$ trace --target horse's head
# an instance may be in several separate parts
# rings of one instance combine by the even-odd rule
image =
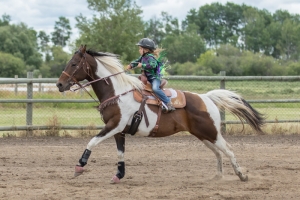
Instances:
[[[93,66],[96,66],[96,62],[93,58],[93,57],[86,53],[86,45],[82,46],[82,44],[78,51],[76,51],[71,59],[67,64],[64,70],[58,80],[56,85],[61,93],[62,92],[63,92],[70,89],[71,86],[81,81],[90,77],[91,77],[90,72],[91,71]]]

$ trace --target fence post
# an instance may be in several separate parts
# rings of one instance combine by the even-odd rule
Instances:
[[[42,83],[39,83],[39,89],[38,90],[40,94],[42,90]],[[41,79],[42,77],[42,75],[39,75],[38,78]]]
[[[32,103],[27,102],[29,103],[27,103],[26,112],[26,125],[28,126],[32,126],[33,109],[33,107]],[[34,83],[30,82],[28,83],[27,84],[27,99],[32,99],[33,97],[33,84]],[[33,77],[33,72],[27,72],[27,77],[28,79],[32,79]],[[28,136],[32,136],[33,132],[32,133],[32,129],[28,129],[27,132],[27,134]]]
[[[221,121],[224,122],[225,122],[226,118],[225,120],[225,110],[221,110],[220,113],[221,117]],[[220,81],[220,89],[224,89],[226,88],[225,85],[225,79],[224,79]],[[221,125],[221,129],[222,133],[224,133],[225,135],[226,131],[226,123],[224,123]],[[226,76],[226,71],[220,71],[220,76]]]
[[[18,93],[18,83],[16,83],[15,86],[14,91],[16,96]],[[18,75],[15,75],[15,79],[18,79]]]

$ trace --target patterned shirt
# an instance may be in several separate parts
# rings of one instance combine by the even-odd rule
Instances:
[[[156,78],[160,79],[161,75],[160,74],[157,70],[158,62],[155,57],[151,54],[149,53],[147,53],[135,60],[130,63],[130,66],[133,68],[137,67],[139,63],[142,63],[142,67],[141,67],[145,74],[148,80],[150,80]]]

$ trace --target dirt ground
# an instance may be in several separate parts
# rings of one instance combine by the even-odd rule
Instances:
[[[110,184],[110,180],[117,170],[117,155],[116,146],[112,137],[100,144],[93,150],[83,175],[73,178],[74,167],[87,145],[89,138],[82,139],[74,138],[0,138],[0,144],[1,148],[0,157],[0,199],[7,199],[111,199],[211,199],[273,199],[300,199],[300,135],[258,136],[223,136],[230,143],[240,165],[249,177],[248,182],[241,182],[234,172],[227,157],[223,158],[224,170],[224,178],[220,180],[213,179],[216,173],[216,159],[214,155],[203,143],[192,136],[175,136],[163,138],[146,138],[135,136],[127,136],[125,157],[126,169],[126,176],[122,179],[120,184]]]

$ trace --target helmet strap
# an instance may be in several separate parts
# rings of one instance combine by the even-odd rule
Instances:
[[[142,46],[143,50],[143,55],[149,52],[148,50],[147,52],[147,49],[143,47]]]

